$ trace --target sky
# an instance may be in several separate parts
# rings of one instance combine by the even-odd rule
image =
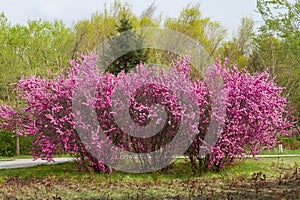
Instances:
[[[88,19],[94,13],[98,11],[102,12],[105,4],[110,5],[114,0],[0,0],[0,13],[4,12],[8,19],[13,25],[18,23],[25,24],[29,20],[37,19],[50,20],[59,19],[63,20],[66,25],[70,26],[75,22],[81,19]],[[157,7],[156,16],[162,15],[163,19],[167,17],[177,17],[182,9],[190,3],[200,3],[200,8],[203,17],[209,17],[211,20],[220,22],[228,31],[229,38],[234,31],[236,31],[240,23],[240,19],[243,17],[250,17],[260,24],[261,18],[259,14],[255,12],[256,8],[256,0],[121,0],[121,2],[128,2],[132,7],[133,11],[136,15],[140,15],[142,11],[148,7],[153,1]]]

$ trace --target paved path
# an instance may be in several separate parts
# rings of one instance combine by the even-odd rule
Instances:
[[[48,162],[44,160],[39,159],[34,161],[32,160],[34,159],[17,159],[6,161],[0,161],[0,169],[18,168],[30,167],[39,165],[44,164],[55,164],[60,163],[69,162],[73,160],[73,158],[69,157],[67,158],[54,158],[54,162]]]
[[[34,159],[18,159],[7,161],[0,161],[0,169],[19,168],[30,167],[39,165],[44,164],[53,164],[69,162],[74,160],[74,158],[68,157],[64,158],[54,158],[54,161],[56,162],[49,162],[39,159],[35,161],[32,160]],[[300,154],[291,154],[287,155],[258,155],[255,157],[260,158],[265,158],[290,157],[300,157]],[[246,157],[252,157],[252,155],[246,155]],[[180,157],[178,158],[185,158],[184,156]]]

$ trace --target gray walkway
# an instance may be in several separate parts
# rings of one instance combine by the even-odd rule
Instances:
[[[69,162],[73,160],[73,158],[69,157],[67,158],[54,158],[54,162],[48,162],[44,160],[39,159],[34,161],[32,160],[34,159],[18,159],[6,161],[0,161],[0,169],[18,168],[30,167],[39,165],[44,164],[51,164],[62,163]]]

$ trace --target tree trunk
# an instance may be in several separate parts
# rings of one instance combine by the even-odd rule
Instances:
[[[16,156],[20,156],[20,147],[19,136],[16,136]]]

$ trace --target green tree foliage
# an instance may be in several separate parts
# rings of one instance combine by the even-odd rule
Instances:
[[[113,36],[109,42],[109,46],[106,52],[107,52],[105,56],[108,60],[114,61],[108,66],[107,71],[116,75],[123,70],[127,72],[141,62],[147,61],[148,57],[148,50],[143,48],[143,37],[141,33],[137,33],[133,28],[132,23],[127,16],[124,15],[120,20],[120,23],[117,29],[119,35]],[[134,49],[134,51],[127,52],[123,54],[127,49]],[[117,58],[115,58],[116,56],[117,54]]]
[[[264,23],[260,29],[260,33],[256,39],[255,43],[254,60],[255,60],[254,65],[259,66],[263,66],[271,68],[273,75],[277,77],[276,80],[280,85],[287,88],[286,93],[296,116],[298,116],[298,121],[300,124],[300,53],[299,49],[300,43],[300,0],[294,0],[290,1],[286,0],[273,0],[271,1],[257,0],[257,7],[259,12],[262,16]]]
[[[300,0],[271,0],[273,1],[257,0],[257,7],[259,12],[262,16],[265,23],[261,28],[261,31],[271,32],[283,40],[281,41],[286,45],[285,47],[290,53],[294,55],[293,59],[299,63],[300,59],[299,53],[300,39]]]
[[[101,42],[113,35],[117,34],[117,30],[118,24],[123,15],[125,15],[132,21],[130,22],[136,23],[137,20],[131,9],[130,5],[126,4],[122,4],[119,0],[115,0],[111,6],[111,9],[108,9],[105,5],[104,12],[97,12],[93,14],[90,19],[81,20],[75,23],[74,28],[74,36],[72,39],[72,58],[76,58],[76,53],[87,53],[96,49]]]
[[[245,17],[241,19],[241,23],[237,31],[233,36],[231,40],[223,42],[222,47],[217,51],[223,60],[225,57],[230,58],[229,65],[233,65],[241,67],[243,67],[251,65],[251,55],[253,48],[253,41],[255,33],[254,32],[254,21],[249,18]]]
[[[155,18],[154,15],[155,10],[156,12],[157,6],[153,3],[151,5],[144,10],[142,11],[141,15],[138,20],[138,25],[140,28],[149,27],[158,27],[161,22],[161,17]]]
[[[20,79],[21,76],[37,75],[50,76],[57,72],[62,70],[68,66],[68,61],[70,58],[70,43],[71,31],[60,21],[49,22],[38,20],[30,21],[25,25],[19,25],[19,24],[12,26],[8,21],[4,14],[0,14],[0,19],[0,76],[0,99],[6,102],[10,102],[11,104],[15,104],[14,99],[15,101],[14,95],[10,87],[10,84],[15,82]]]
[[[107,38],[112,34],[115,34],[116,32],[115,28],[116,20],[113,16],[109,15],[105,12],[106,13],[97,13],[93,14],[90,20],[81,20],[77,22],[74,26],[74,34],[72,38],[72,58],[75,58],[78,52],[82,53],[86,53],[95,49],[101,42]]]
[[[170,29],[183,33],[189,36],[193,39],[198,41],[211,56],[216,56],[215,54],[216,50],[220,47],[221,43],[224,39],[226,34],[226,30],[217,22],[213,22],[208,18],[204,18],[202,17],[199,4],[192,5],[191,4],[184,8],[181,12],[178,18],[168,18],[165,20],[164,27]]]
[[[17,155],[16,154],[16,138],[15,133],[10,132],[12,131],[4,130],[0,130],[0,156],[8,157]],[[20,147],[20,151],[21,155],[30,155],[31,153],[33,138],[33,136],[29,135],[30,136],[23,137],[19,137]]]
[[[94,13],[90,19],[82,20],[78,21],[74,26],[74,35],[72,39],[72,58],[75,58],[78,52],[81,53],[87,53],[91,51],[98,51],[97,47],[103,42],[107,39],[121,32],[120,27],[122,25],[124,30],[128,30],[138,28],[154,27],[158,27],[160,23],[160,18],[155,18],[154,15],[156,8],[155,4],[153,3],[143,11],[139,17],[135,16],[130,5],[126,3],[122,4],[119,0],[115,0],[108,10],[107,6],[102,13],[98,12]],[[137,33],[135,39],[139,40],[138,37],[142,38]],[[140,60],[146,60],[147,55],[145,54],[145,58]],[[129,25],[124,24],[129,22]],[[151,56],[151,53],[147,54]]]
[[[0,156],[10,157],[15,155],[16,139],[13,134],[9,131],[5,130],[1,130],[0,133]]]

